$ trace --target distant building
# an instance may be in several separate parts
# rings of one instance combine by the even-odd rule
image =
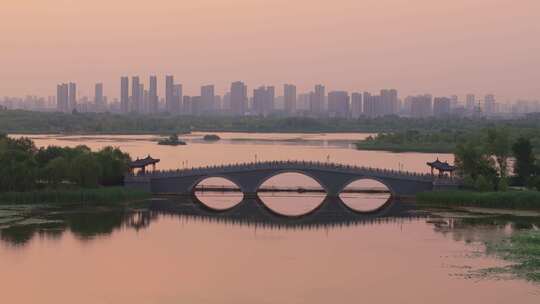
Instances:
[[[132,81],[131,86],[132,84],[131,91],[131,107],[130,111],[136,113],[140,113],[141,105],[141,97],[140,80],[138,76],[134,76],[133,78],[132,76]]]
[[[230,102],[231,112],[233,115],[242,116],[246,113],[247,109],[248,100],[247,91],[247,87],[242,81],[238,81],[231,84],[230,98]]]
[[[452,100],[451,98],[443,97],[435,97],[433,101],[433,112],[434,116],[438,117],[449,116],[451,113],[451,108]]]
[[[380,93],[380,102],[376,104],[376,116],[394,115],[398,113],[399,109],[399,105],[398,94],[397,90],[393,89],[383,89]]]
[[[175,95],[175,90],[174,77],[171,75],[167,75],[165,81],[165,99],[166,111],[169,113],[173,114],[177,114],[179,111],[179,104],[178,99]]]
[[[362,114],[362,94],[360,93],[352,93],[351,96],[351,116],[354,118],[359,118]]]
[[[467,111],[472,112],[473,112],[476,106],[476,99],[474,94],[467,94],[466,97],[465,106]]]
[[[77,109],[77,87],[75,83],[71,82],[69,84],[68,101],[69,99],[69,112],[73,112],[72,111]]]
[[[155,76],[150,76],[149,82],[148,101],[148,112],[151,113],[155,113],[159,112],[159,101],[157,85],[157,77]]]
[[[127,77],[121,77],[121,86],[120,109],[122,113],[128,113],[130,108],[129,101],[129,78]]]
[[[174,84],[173,89],[173,97],[172,112],[170,113],[179,114],[181,110],[181,105],[183,98],[183,88],[182,84]]]
[[[214,85],[206,85],[201,87],[201,103],[200,108],[201,114],[208,114],[212,113],[216,110],[215,101]]]
[[[333,91],[328,93],[328,112],[331,117],[338,117],[345,118],[350,116],[349,96],[348,92],[344,91]]]
[[[320,116],[323,112],[324,108],[325,96],[325,87],[322,85],[316,85],[314,90],[315,91],[311,93],[310,100],[310,110],[311,114],[318,116]]]
[[[105,97],[104,99],[103,88],[103,84],[101,83],[96,83],[95,86],[94,101],[95,107],[98,112],[102,112],[106,110]]]
[[[57,93],[56,97],[57,105],[57,111],[60,112],[68,113],[69,111],[69,89],[68,84],[62,83],[64,84],[61,84],[57,85]]]
[[[297,90],[295,85],[289,84],[285,84],[284,87],[284,107],[285,111],[288,115],[292,115],[296,112],[297,108]]]
[[[254,90],[253,97],[253,114],[258,115],[267,116],[271,114],[274,110],[275,89],[271,86],[266,87],[262,86]]]
[[[497,110],[496,109],[496,100],[494,95],[493,94],[489,94],[485,96],[484,101],[484,107],[483,111],[485,115],[490,116],[496,114]]]
[[[424,95],[415,96],[411,97],[411,116],[419,118],[428,117],[433,115],[432,102],[432,96],[428,94]]]

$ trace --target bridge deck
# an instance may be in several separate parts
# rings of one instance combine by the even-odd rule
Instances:
[[[370,167],[346,165],[337,163],[302,161],[272,161],[268,162],[262,162],[240,163],[227,165],[213,166],[208,166],[195,168],[171,170],[159,170],[141,173],[136,175],[128,175],[127,178],[145,177],[154,178],[166,178],[184,176],[210,175],[220,173],[240,172],[260,170],[317,170],[364,175],[372,175],[408,179],[427,181],[432,181],[436,179],[441,179],[450,180],[450,178],[444,177],[437,177],[430,174],[406,171],[375,168]]]

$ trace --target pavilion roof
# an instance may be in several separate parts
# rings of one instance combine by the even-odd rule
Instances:
[[[437,160],[433,162],[427,162],[427,165],[438,170],[443,171],[453,171],[457,168],[455,166],[451,165],[447,162],[441,162],[437,157]]]
[[[141,168],[146,167],[146,166],[155,164],[161,161],[159,160],[161,159],[153,159],[149,154],[146,158],[140,159],[138,158],[134,161],[130,163],[130,167],[133,168]]]

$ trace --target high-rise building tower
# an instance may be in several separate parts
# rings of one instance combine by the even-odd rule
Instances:
[[[94,100],[96,111],[101,112],[105,111],[106,109],[106,107],[103,92],[103,84],[101,83],[96,83],[95,85],[95,89]]]
[[[138,76],[134,76],[133,78],[132,76],[132,91],[131,100],[132,102],[130,111],[137,113],[140,113],[141,107],[141,97],[140,80]]]
[[[57,94],[56,98],[57,104],[57,111],[67,113],[69,112],[69,91],[68,84],[63,83],[58,85],[57,86]]]
[[[484,113],[489,116],[492,115],[496,114],[496,100],[494,95],[493,94],[489,94],[485,96],[484,101]]]
[[[288,115],[292,115],[296,112],[297,108],[297,90],[295,85],[289,84],[285,84],[284,87],[284,105],[285,111]]]
[[[443,97],[435,97],[433,101],[433,112],[434,116],[438,117],[442,117],[450,115],[451,112],[452,100],[451,98]]]
[[[183,88],[182,84],[174,84],[173,89],[173,98],[172,113],[179,114],[181,111],[181,106],[183,98]]]
[[[331,117],[336,117],[345,118],[349,116],[350,112],[349,100],[349,96],[348,92],[344,91],[333,91],[328,93],[328,112]]]
[[[352,93],[351,96],[351,114],[353,118],[359,118],[362,114],[362,94],[360,93]]]
[[[148,107],[149,113],[157,113],[159,110],[159,101],[157,87],[157,77],[155,76],[150,76],[149,82],[148,101]]]
[[[264,87],[266,86],[262,86],[254,90],[253,101],[253,106],[252,110],[253,114],[267,116],[271,114],[274,110],[275,90],[273,86]]]
[[[247,95],[247,87],[242,81],[238,81],[231,84],[230,100],[231,113],[234,115],[242,116],[246,113],[248,100]]]
[[[73,112],[72,111],[77,109],[77,88],[76,83],[70,82],[69,85],[69,91],[68,95],[69,103],[69,112]]]
[[[130,108],[129,101],[129,78],[127,77],[121,77],[121,86],[120,109],[122,113],[128,113]]]
[[[314,91],[311,95],[310,102],[310,110],[313,115],[315,115],[320,116],[323,112],[324,108],[325,96],[325,87],[322,85],[316,85]]]
[[[201,87],[201,101],[200,108],[201,114],[207,114],[212,113],[216,110],[215,99],[214,89],[214,85],[206,85]]]
[[[175,98],[174,89],[175,86],[174,81],[174,77],[171,75],[167,75],[165,80],[166,84],[165,100],[166,108],[167,112],[177,114],[179,111],[179,106],[177,102],[177,98]]]
[[[466,107],[467,111],[471,112],[474,111],[474,110],[476,106],[476,99],[474,94],[467,94],[466,97]]]

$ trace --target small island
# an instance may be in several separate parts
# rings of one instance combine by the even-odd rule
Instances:
[[[208,134],[203,137],[203,140],[208,141],[217,141],[221,139],[218,135],[214,134]]]
[[[182,145],[186,145],[186,142],[180,140],[177,134],[173,134],[168,137],[169,138],[160,139],[158,142],[159,145],[166,145],[175,146]]]

